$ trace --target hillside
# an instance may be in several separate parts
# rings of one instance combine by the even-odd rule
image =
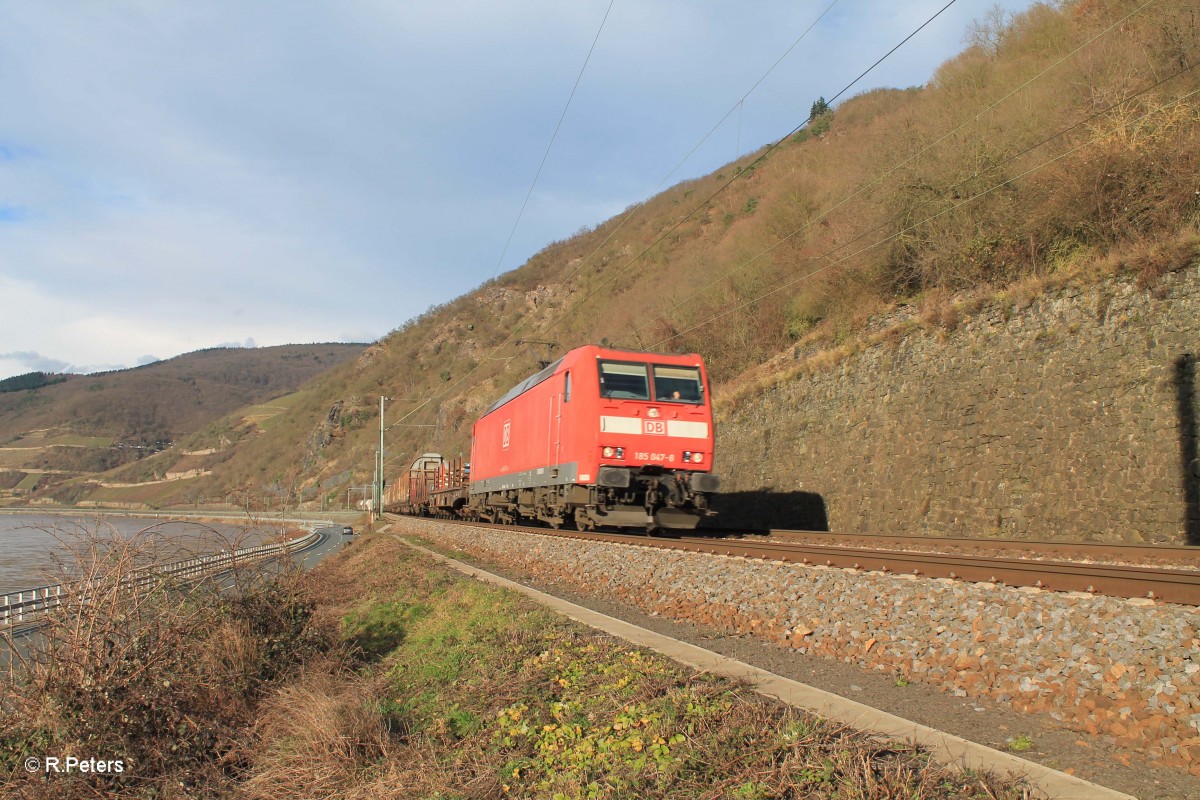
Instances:
[[[289,410],[264,427],[235,414],[219,423],[230,435],[210,474],[158,494],[154,503],[198,502],[201,497],[279,498],[280,503],[345,504],[353,487],[369,482],[379,435],[379,396],[385,396],[387,475],[397,475],[416,453],[466,451],[471,423],[483,408],[533,369],[543,347],[522,340],[556,341],[558,352],[588,342],[704,354],[714,378],[719,413],[748,402],[802,354],[851,344],[899,306],[933,326],[954,327],[956,302],[1017,291],[1032,295],[1063,285],[1089,285],[1123,274],[1148,287],[1196,259],[1200,208],[1195,176],[1200,173],[1200,32],[1192,3],[1181,1],[1077,0],[1035,7],[1014,19],[981,21],[970,32],[971,44],[922,87],[872,91],[825,109],[794,137],[733,162],[712,175],[679,184],[533,256],[525,265],[403,325],[359,355],[308,385]],[[181,472],[181,455],[163,453],[159,472]],[[41,391],[74,389],[77,380]]]
[[[28,382],[35,388],[19,388],[24,383],[12,380],[16,388],[0,394],[0,487],[28,489],[65,480],[72,475],[102,471],[137,461],[211,425],[234,410],[294,392],[301,384],[361,353],[363,345],[317,344],[254,348],[214,348],[191,353],[136,368],[88,375],[55,375]]]

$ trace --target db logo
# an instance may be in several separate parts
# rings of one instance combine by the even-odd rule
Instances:
[[[511,420],[506,420],[503,425],[502,438],[502,449],[508,449],[510,445],[511,429]]]
[[[645,434],[658,435],[666,435],[666,421],[661,420],[643,419],[643,430]]]

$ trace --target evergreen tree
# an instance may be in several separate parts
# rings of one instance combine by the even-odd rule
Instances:
[[[67,379],[62,376],[53,376],[40,371],[23,374],[0,380],[0,393],[28,390],[63,382]]]

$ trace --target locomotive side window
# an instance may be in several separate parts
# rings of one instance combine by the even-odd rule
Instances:
[[[699,369],[695,367],[687,367],[660,365],[653,365],[655,397],[657,401],[690,403],[695,404],[701,403],[703,387]]]
[[[649,389],[648,370],[645,364],[605,361],[599,361],[601,396],[608,398],[650,400]]]
[[[571,375],[570,371],[566,371],[564,378],[563,402],[569,402],[571,398]]]

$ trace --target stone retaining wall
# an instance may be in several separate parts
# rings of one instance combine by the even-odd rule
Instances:
[[[814,368],[727,413],[717,428],[716,471],[723,477],[724,517],[744,524],[807,528],[826,520],[830,530],[1167,543],[1200,543],[1200,465],[1196,461],[1195,362],[1186,356],[1200,353],[1200,268],[1200,264],[1167,275],[1149,289],[1115,279],[1089,288],[1057,289],[1021,307],[995,302],[947,327],[916,325],[825,368]]]

